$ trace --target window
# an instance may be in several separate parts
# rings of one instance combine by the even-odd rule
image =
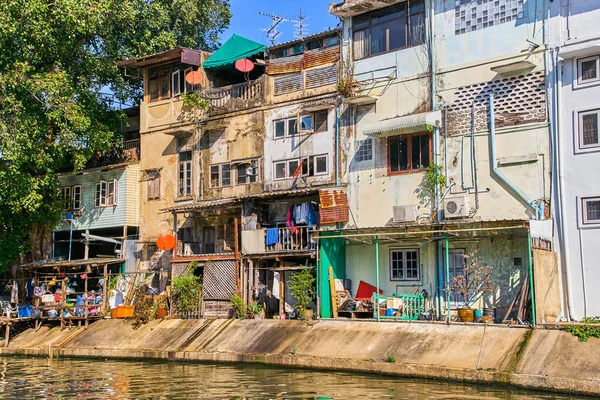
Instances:
[[[359,59],[369,56],[408,47],[416,46],[425,42],[425,9],[423,0],[405,2],[392,6],[377,10],[354,17],[353,26],[354,58]]]
[[[283,138],[285,135],[285,120],[278,120],[280,121],[275,121],[275,128],[274,137],[277,138]]]
[[[293,119],[288,119],[287,122],[288,129],[287,132],[288,136],[293,136],[297,134],[297,121],[294,117]]]
[[[430,133],[415,133],[417,134],[403,135],[388,138],[388,174],[394,174],[418,171],[425,169],[429,166],[431,157],[431,137]]]
[[[116,206],[118,203],[118,184],[117,180],[113,180],[109,181],[101,181],[95,184],[95,207],[103,207]]]
[[[180,94],[181,92],[181,81],[180,70],[177,70],[172,73],[171,78],[172,96],[176,96]]]
[[[77,185],[72,187],[72,210],[80,210],[81,208],[81,185]]]
[[[183,79],[185,83],[184,82],[184,87],[185,93],[192,93],[194,88],[193,89],[193,85],[187,82],[186,78],[189,73],[193,71],[193,68],[191,67],[184,69],[184,74]]]
[[[327,155],[323,155],[319,156],[316,156],[312,159],[314,159],[314,175],[320,175],[327,174],[328,170],[327,161]]]
[[[373,159],[373,138],[368,138],[361,141],[356,141],[356,148],[355,161],[358,162],[364,161],[368,161]]]
[[[160,173],[156,169],[152,171],[148,172],[147,185],[147,199],[150,200],[160,199]]]
[[[299,129],[302,131],[307,131],[312,132],[313,130],[313,115],[311,114],[309,115],[305,115],[301,116],[300,121],[301,128]]]
[[[219,187],[230,186],[234,184],[240,185],[244,184],[253,183],[258,180],[258,160],[251,160],[253,161],[242,163],[226,164],[214,165],[210,167],[210,187]],[[234,171],[236,175],[232,177],[232,172]]]
[[[465,249],[448,249],[448,257],[449,265],[448,269],[450,278],[450,282],[452,282],[452,279],[458,276],[464,275],[465,267]],[[454,304],[456,306],[462,302],[464,302],[463,296],[457,293],[450,293],[450,299]],[[445,267],[446,260],[445,256],[443,262]]]
[[[237,185],[247,184],[249,183],[253,183],[257,181],[258,173],[257,161],[255,160],[249,163],[242,163],[237,165]]]
[[[192,195],[192,152],[190,151],[179,152],[179,164],[178,195],[179,197],[190,196]]]
[[[419,251],[418,249],[408,249],[404,250],[390,250],[390,280],[416,281],[420,280],[420,274]]]
[[[287,136],[293,136],[297,134],[297,124],[298,122],[296,118],[289,118],[285,119],[274,121],[274,138],[283,138]],[[312,120],[310,123],[312,128]]]
[[[577,60],[578,78],[578,83],[581,84],[600,81],[600,56],[594,56]]]
[[[279,180],[295,178],[299,176],[310,176],[323,175],[328,173],[328,155],[321,155],[283,160],[273,162],[274,179]]]
[[[596,147],[600,145],[599,136],[599,129],[600,109],[589,111],[579,113],[579,147],[581,148]]]
[[[595,197],[591,198],[582,198],[583,223],[584,225],[589,224],[600,224],[600,197]]]
[[[316,111],[313,115],[314,121],[314,132],[322,132],[327,131],[327,122],[328,112],[325,110],[317,112]]]
[[[61,187],[61,195],[63,202],[63,210],[70,210],[71,208],[72,197],[71,192],[71,188],[72,187],[69,186],[65,187]]]

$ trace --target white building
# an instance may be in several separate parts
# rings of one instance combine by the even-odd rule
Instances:
[[[553,168],[554,172],[553,195],[555,226],[555,242],[562,266],[563,310],[564,317],[573,320],[600,315],[600,258],[600,156],[600,23],[600,2],[596,0],[550,1],[549,28],[548,79],[553,130]]]

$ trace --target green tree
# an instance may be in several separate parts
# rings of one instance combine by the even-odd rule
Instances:
[[[228,26],[230,17],[228,0],[1,0],[0,5],[0,269],[17,262],[29,250],[35,258],[40,251],[38,246],[60,218],[59,184],[55,172],[67,169],[81,169],[95,152],[106,150],[119,138],[117,133],[123,116],[114,106],[113,99],[126,104],[139,102],[141,86],[139,79],[125,76],[115,63],[120,60],[159,52],[177,45],[212,50],[217,46],[218,35]]]

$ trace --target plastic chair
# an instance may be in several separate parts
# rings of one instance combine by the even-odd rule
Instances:
[[[2,315],[4,315],[8,317],[8,318],[12,318],[12,314],[13,314],[18,317],[18,307],[12,307],[9,301],[0,301],[0,306],[2,309]]]

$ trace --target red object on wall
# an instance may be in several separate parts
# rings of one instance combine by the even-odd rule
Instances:
[[[186,73],[185,79],[188,84],[193,85],[198,85],[202,83],[203,76],[201,72],[197,71],[192,71],[187,74]]]
[[[176,243],[176,240],[174,236],[168,235],[162,235],[157,239],[156,243],[158,248],[162,250],[170,250],[174,248]]]
[[[238,70],[242,72],[248,72],[252,71],[254,67],[254,63],[251,60],[247,59],[240,59],[235,62],[235,68]]]
[[[372,297],[373,293],[375,293],[377,288],[374,286],[367,283],[363,281],[360,281],[357,292],[355,297],[359,300],[362,299],[369,299]],[[380,289],[378,293],[383,294],[383,290]]]

